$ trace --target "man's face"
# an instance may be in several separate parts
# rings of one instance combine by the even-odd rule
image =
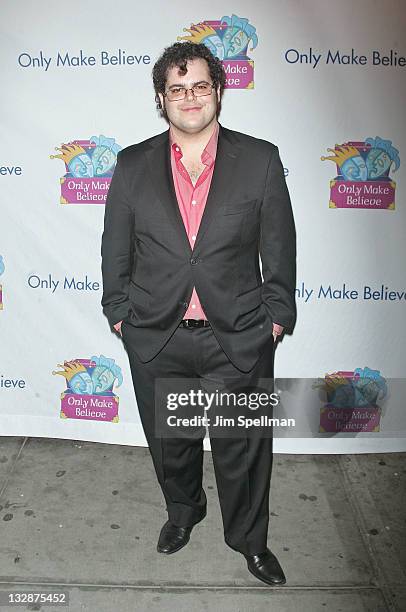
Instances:
[[[167,97],[159,94],[162,106],[166,111],[170,123],[180,130],[189,133],[198,133],[207,127],[215,118],[220,94],[218,90],[213,89],[210,95],[195,97],[189,89],[184,99],[173,101],[169,101]],[[190,88],[194,85],[205,82],[211,84],[212,80],[210,76],[208,65],[204,59],[198,58],[187,62],[187,72],[184,76],[180,76],[178,67],[171,68],[168,72],[165,91],[176,86],[181,87]]]

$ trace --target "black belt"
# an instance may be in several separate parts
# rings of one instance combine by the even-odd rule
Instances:
[[[195,328],[206,327],[210,327],[210,324],[208,320],[202,319],[183,319],[178,327]]]

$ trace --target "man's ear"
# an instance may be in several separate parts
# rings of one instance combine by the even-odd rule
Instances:
[[[221,111],[221,103],[222,103],[220,90],[220,84],[216,89],[217,107],[217,112],[216,110],[217,119]]]
[[[156,94],[155,98],[157,109],[160,110],[164,109],[164,98],[163,94],[159,93],[157,94]]]

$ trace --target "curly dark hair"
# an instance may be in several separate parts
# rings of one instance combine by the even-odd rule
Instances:
[[[163,52],[154,65],[152,73],[154,89],[155,89],[155,99],[157,103],[157,108],[161,109],[161,116],[167,119],[166,111],[161,108],[158,93],[164,93],[167,79],[168,70],[176,66],[179,68],[179,71],[182,76],[187,73],[187,61],[195,59],[204,59],[208,65],[210,76],[216,88],[220,86],[220,100],[217,111],[217,116],[220,112],[221,100],[226,81],[226,75],[221,61],[212,54],[208,47],[201,43],[200,44],[188,42],[177,42],[165,48]]]

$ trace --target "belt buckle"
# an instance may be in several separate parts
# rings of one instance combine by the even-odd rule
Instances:
[[[183,322],[184,326],[188,328],[198,328],[203,327],[207,324],[206,323],[204,319],[184,319]]]

